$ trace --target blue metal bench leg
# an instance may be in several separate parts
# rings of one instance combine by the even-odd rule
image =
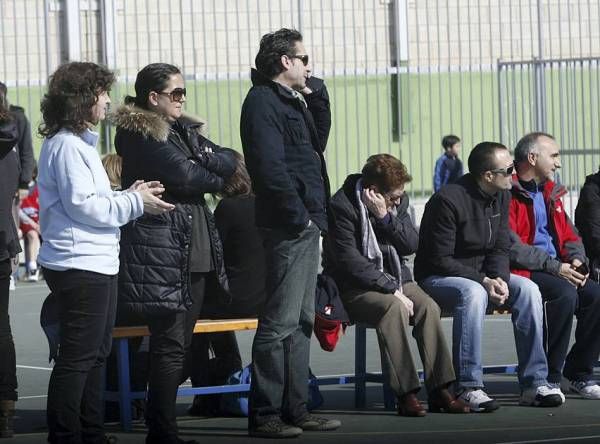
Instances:
[[[130,382],[130,374],[129,359],[128,342],[128,338],[115,339],[115,343],[117,351],[117,362],[118,382],[119,400],[120,418],[121,426],[124,431],[130,431],[132,427],[132,416],[131,412],[132,400]]]
[[[366,380],[365,382],[366,374],[366,328],[360,324],[356,324],[355,329],[355,408],[364,408],[366,403]]]

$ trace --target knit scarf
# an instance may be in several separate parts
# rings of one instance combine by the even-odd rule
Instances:
[[[368,215],[368,210],[362,199],[363,186],[362,185],[362,179],[358,179],[355,188],[355,192],[360,214],[362,249],[362,254],[382,272],[384,272],[383,259],[383,255],[376,237],[375,232]],[[402,271],[400,258],[396,250],[393,246],[389,246],[390,264],[393,276],[397,279],[398,285],[398,290],[402,293]],[[392,211],[392,216],[396,215],[395,207]]]

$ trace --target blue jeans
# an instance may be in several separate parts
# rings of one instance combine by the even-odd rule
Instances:
[[[319,244],[320,230],[313,222],[298,235],[293,235],[281,230],[261,230],[264,242],[267,268],[266,299],[263,311],[259,317],[259,324],[252,346],[252,379],[249,400],[249,427],[255,427],[279,417],[291,422],[297,422],[307,414],[306,404],[308,393],[308,373],[311,337],[315,312],[315,293],[319,259]]]
[[[453,311],[453,362],[458,386],[462,388],[472,387],[479,388],[483,387],[482,355],[482,329],[488,303],[488,293],[482,285],[469,279],[457,277],[430,276],[421,283],[426,292],[437,302],[444,311]],[[548,366],[543,346],[543,308],[541,295],[537,285],[527,278],[511,274],[509,282],[509,297],[507,303],[512,312],[512,320],[519,366],[519,383],[522,388],[536,387],[547,383]]]

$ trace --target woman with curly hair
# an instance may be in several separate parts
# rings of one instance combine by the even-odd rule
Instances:
[[[116,309],[117,289],[119,227],[147,212],[151,214],[159,214],[172,210],[173,206],[158,198],[164,190],[160,182],[135,181],[127,191],[113,191],[96,149],[99,136],[93,129],[105,116],[110,99],[108,94],[115,79],[112,72],[94,63],[72,62],[59,67],[50,78],[48,89],[41,103],[43,122],[38,132],[45,137],[42,147],[39,162],[40,225],[44,241],[38,259],[58,307],[60,332],[59,337],[60,346],[49,382],[47,405],[48,439],[49,443],[105,443],[107,439],[104,434],[102,405],[103,395],[104,363],[110,349]]]

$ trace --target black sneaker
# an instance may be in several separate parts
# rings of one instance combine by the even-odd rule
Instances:
[[[302,429],[285,423],[279,418],[275,418],[263,424],[255,426],[249,428],[248,434],[253,437],[270,438],[294,438],[300,436],[302,433]]]
[[[300,428],[305,431],[329,431],[338,429],[341,425],[341,422],[339,420],[331,419],[320,417],[310,414],[308,414],[301,420],[293,424],[295,426]]]

